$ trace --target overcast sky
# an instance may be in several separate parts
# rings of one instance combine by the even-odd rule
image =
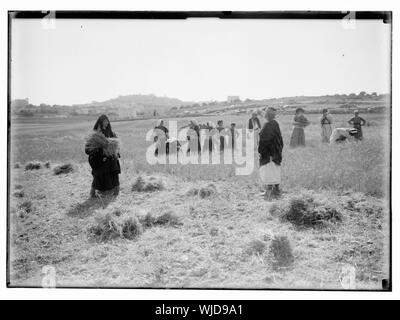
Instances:
[[[340,21],[325,20],[224,20],[197,19],[189,20],[56,20],[55,29],[46,29],[40,20],[12,20],[12,98],[29,98],[31,103],[71,104],[105,100],[127,94],[153,94],[178,98],[187,101],[225,100],[228,95],[239,95],[242,99],[360,92],[361,91],[384,93],[390,92],[390,26],[380,21],[357,21],[354,29],[345,28]]]

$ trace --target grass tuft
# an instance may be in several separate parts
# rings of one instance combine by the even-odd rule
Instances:
[[[41,163],[37,161],[32,161],[34,162],[28,162],[25,166],[25,170],[37,170],[41,169],[42,165]]]
[[[66,174],[74,171],[72,164],[68,164],[70,163],[66,164],[65,164],[57,166],[53,169],[53,171],[55,175]]]
[[[198,196],[203,199],[211,196],[217,193],[217,190],[214,184],[211,183],[207,185],[199,188],[195,187],[191,188],[187,193],[187,195],[192,196]]]
[[[286,236],[275,236],[272,240],[270,247],[271,252],[273,257],[273,265],[274,269],[286,268],[292,265],[294,261],[294,257],[290,243]]]
[[[165,188],[163,183],[162,180],[154,177],[144,178],[140,176],[133,182],[132,186],[131,191],[136,192],[152,192],[162,190]]]

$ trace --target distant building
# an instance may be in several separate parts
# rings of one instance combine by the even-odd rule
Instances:
[[[228,96],[227,98],[227,102],[231,103],[238,102],[240,101],[240,97],[238,96]]]

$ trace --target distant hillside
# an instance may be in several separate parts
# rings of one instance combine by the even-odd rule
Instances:
[[[156,109],[160,109],[175,107],[179,107],[187,103],[175,98],[163,97],[159,97],[152,94],[149,95],[135,94],[131,95],[122,95],[115,98],[111,99],[101,102],[94,101],[91,103],[79,105],[74,105],[74,107],[86,107],[90,106],[111,107],[142,107],[146,108],[148,107]]]

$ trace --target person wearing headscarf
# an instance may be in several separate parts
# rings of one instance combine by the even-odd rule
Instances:
[[[329,113],[328,109],[323,109],[322,114],[321,121],[320,119],[321,127],[321,132],[322,142],[325,143],[329,143],[332,132],[332,125],[331,127],[332,122],[332,118],[330,114]]]
[[[278,198],[280,195],[281,171],[282,151],[284,145],[279,125],[275,119],[276,115],[276,109],[272,107],[269,107],[266,112],[265,116],[267,121],[261,130],[259,137],[260,139],[258,147],[260,169],[259,170],[261,180],[266,190],[265,191],[264,198],[269,201],[271,197]]]
[[[196,119],[191,119],[188,124],[180,128],[181,129],[185,128],[189,128],[187,135],[187,141],[189,142],[189,146],[187,150],[187,154],[191,153],[191,149],[194,150],[195,148],[196,142],[197,144],[197,152],[199,153],[201,152],[200,135],[200,127]]]
[[[309,121],[307,119],[304,115],[304,109],[300,108],[296,108],[295,115],[293,125],[293,131],[291,136],[290,145],[292,147],[305,146],[305,137],[304,128],[309,125]]]
[[[154,140],[157,144],[157,146],[155,152],[155,156],[158,156],[160,147],[162,151],[165,151],[168,155],[169,151],[169,145],[167,141],[169,137],[169,132],[167,128],[165,127],[163,119],[159,119],[154,129],[155,131]],[[162,145],[165,147],[161,147]]]
[[[356,110],[354,112],[354,117],[349,120],[348,123],[353,126],[354,129],[357,129],[357,134],[353,137],[358,140],[362,140],[363,139],[363,135],[362,126],[363,126],[367,123],[366,122],[363,118],[359,116],[359,112],[360,111]]]
[[[115,196],[119,194],[119,175],[121,171],[119,160],[119,143],[116,135],[112,130],[110,121],[106,115],[101,115],[96,122],[93,128],[93,132],[88,137],[85,144],[85,152],[88,156],[88,160],[92,170],[93,179],[90,192],[90,197],[95,197],[96,190],[102,192],[112,190]]]

